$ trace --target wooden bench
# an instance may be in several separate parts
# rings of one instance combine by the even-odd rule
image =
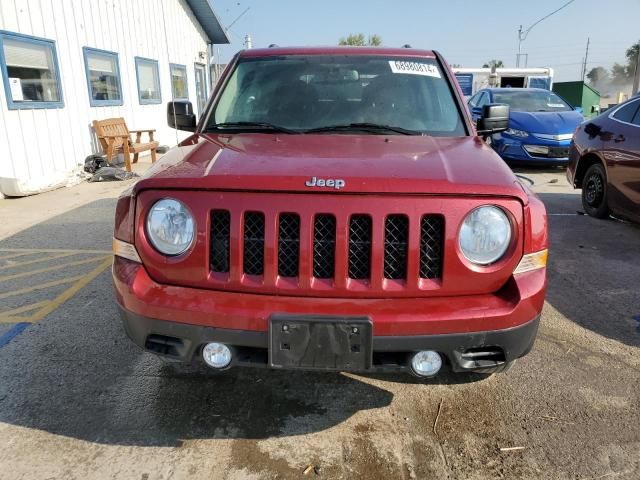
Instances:
[[[155,129],[135,130],[128,130],[126,123],[124,118],[112,118],[103,120],[93,120],[93,126],[97,137],[107,158],[107,162],[111,165],[112,156],[122,153],[124,154],[126,170],[131,171],[130,153],[133,152],[134,156],[133,163],[137,163],[139,153],[150,150],[152,162],[156,162],[156,150],[159,144],[153,137]],[[141,140],[141,135],[146,132],[149,136],[149,141],[144,144]],[[130,133],[136,133],[136,140],[132,143]]]

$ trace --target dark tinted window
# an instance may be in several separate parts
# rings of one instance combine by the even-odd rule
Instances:
[[[271,56],[241,59],[224,88],[210,121],[210,125],[241,122],[266,123],[300,131],[357,123],[370,123],[393,126],[439,136],[460,136],[466,133],[449,84],[434,58],[419,58],[403,59],[379,55],[359,56],[290,55],[286,56]]]
[[[638,109],[640,102],[635,101],[625,105],[618,110],[613,114],[613,118],[614,118],[620,121],[631,123],[634,116]]]
[[[493,92],[493,99],[495,103],[500,103],[509,104],[511,111],[538,112],[560,112],[573,110],[574,109],[555,93],[549,91],[512,88]]]
[[[631,123],[640,126],[640,102],[636,102],[639,106],[639,107]]]
[[[472,107],[476,107],[479,100],[482,94],[481,92],[476,94],[469,100],[469,105]]]

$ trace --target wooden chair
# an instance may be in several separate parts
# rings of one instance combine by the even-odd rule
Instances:
[[[134,156],[133,163],[137,163],[139,153],[150,150],[152,162],[156,162],[156,150],[159,145],[159,141],[154,141],[153,135],[156,129],[136,130],[129,131],[124,118],[112,118],[103,120],[93,120],[93,126],[97,137],[107,158],[107,162],[111,165],[112,156],[122,153],[124,154],[126,170],[131,171],[130,153],[133,152]],[[149,141],[144,143],[140,140],[143,132],[149,133]],[[136,134],[136,141],[132,142],[130,136],[131,132]]]

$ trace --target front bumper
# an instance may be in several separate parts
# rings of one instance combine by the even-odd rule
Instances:
[[[122,309],[126,330],[133,341],[141,347],[176,360],[190,361],[198,356],[203,345],[211,340],[226,343],[237,348],[236,365],[266,365],[269,321],[273,314],[306,316],[317,315],[340,317],[369,317],[373,325],[373,370],[405,369],[410,352],[433,349],[442,353],[454,371],[489,370],[496,368],[527,353],[533,344],[546,289],[546,271],[541,269],[513,276],[500,291],[490,294],[466,296],[392,299],[339,299],[296,297],[247,294],[198,289],[159,284],[150,278],[144,266],[115,256],[113,274],[116,297]]]
[[[492,372],[501,369],[508,363],[527,354],[533,346],[541,317],[537,317],[522,325],[503,330],[452,334],[409,336],[373,336],[373,357],[371,367],[363,371],[370,372],[407,371],[412,353],[423,350],[435,350],[445,358],[452,371]],[[176,361],[189,362],[200,358],[202,347],[209,342],[225,343],[234,353],[230,367],[241,366],[268,367],[269,332],[226,329],[185,324],[143,317],[121,309],[125,330],[132,341],[141,348]]]
[[[566,165],[569,161],[569,154],[570,140],[556,141],[540,139],[531,135],[522,139],[499,134],[492,137],[492,146],[497,153],[506,161],[514,163],[518,162],[522,163],[544,165]],[[525,149],[525,145],[539,147],[547,147],[552,151],[556,152],[561,151],[567,153],[560,155],[551,155],[547,156],[532,154]]]

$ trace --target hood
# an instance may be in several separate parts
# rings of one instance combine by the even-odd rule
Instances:
[[[449,137],[318,134],[283,135],[277,134],[244,133],[229,135],[195,134],[170,151],[151,167],[135,187],[136,191],[167,188],[350,194],[363,193],[485,195],[519,197],[526,204],[527,197],[515,176],[497,154],[478,137]]]
[[[577,111],[571,110],[572,111],[554,112],[531,112],[511,111],[509,124],[510,128],[521,130],[531,133],[550,134],[564,134],[573,133],[576,127],[584,121],[583,115]]]

